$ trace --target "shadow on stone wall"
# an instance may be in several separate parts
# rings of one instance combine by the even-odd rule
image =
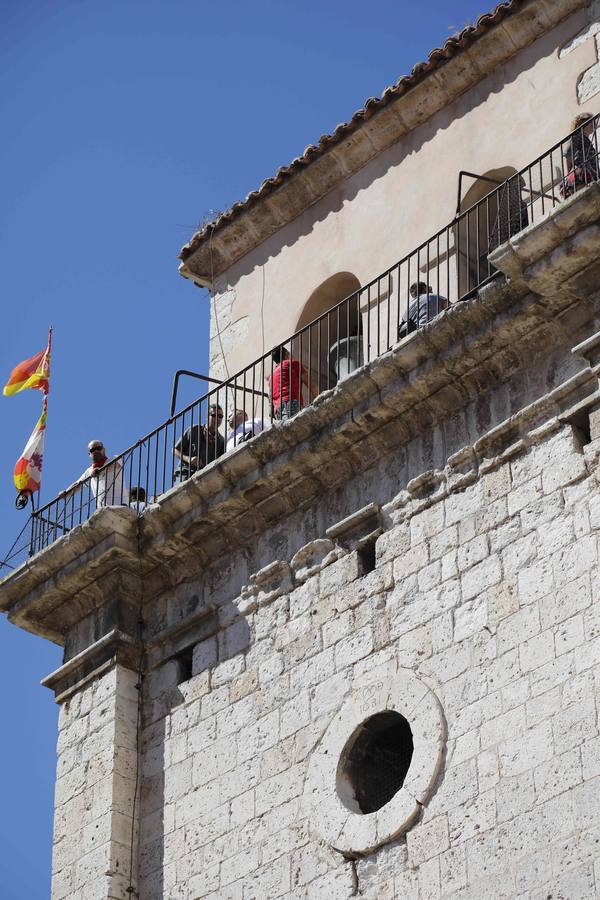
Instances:
[[[218,671],[223,678],[229,664],[238,657],[242,666],[244,652],[249,648],[251,640],[250,627],[232,600],[216,606],[203,603],[196,592],[178,610],[184,613],[166,629],[165,646],[176,651],[144,676],[143,735],[142,739],[139,891],[144,900],[161,900],[172,895],[183,865],[187,865],[186,882],[202,872],[202,834],[218,822],[218,810],[200,797],[214,765],[219,764],[212,754],[200,763],[199,755],[214,740],[216,728],[215,711],[236,701],[218,690],[219,681],[214,685],[213,673]],[[160,633],[152,636],[149,658],[153,660],[160,645]],[[181,853],[172,854],[173,841],[185,847],[186,864],[180,861]],[[166,864],[175,857],[179,859],[177,872],[174,863]],[[198,817],[198,809],[206,808],[206,815]]]

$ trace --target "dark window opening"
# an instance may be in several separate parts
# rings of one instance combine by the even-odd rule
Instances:
[[[192,645],[177,653],[174,659],[178,666],[177,683],[180,684],[191,679],[192,675],[193,647]]]
[[[359,726],[345,746],[337,769],[336,786],[339,797],[349,810],[362,814],[369,814],[385,806],[402,787],[412,759],[413,749],[412,732],[406,719],[397,711],[385,711],[372,716]]]
[[[591,432],[591,428],[589,412],[587,409],[583,409],[570,419],[570,423],[572,431],[574,449],[579,453],[583,454],[583,448],[592,441]]]
[[[376,540],[371,540],[359,548],[357,552],[359,568],[359,574],[364,575],[374,571],[376,564]]]

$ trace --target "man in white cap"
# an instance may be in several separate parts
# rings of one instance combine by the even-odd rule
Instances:
[[[92,463],[82,474],[79,479],[58,495],[60,497],[71,495],[78,491],[88,490],[88,500],[90,489],[96,501],[96,507],[127,505],[129,493],[123,482],[123,466],[121,460],[117,458],[111,459],[107,457],[103,443],[98,439],[89,441],[87,450],[90,455]]]

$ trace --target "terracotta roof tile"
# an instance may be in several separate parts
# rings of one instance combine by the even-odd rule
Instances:
[[[467,26],[458,34],[448,38],[442,47],[432,49],[426,62],[417,63],[408,76],[402,76],[395,84],[385,88],[381,96],[368,98],[363,107],[353,114],[349,122],[339,124],[331,134],[322,135],[316,144],[310,145],[288,165],[280,167],[274,176],[264,180],[258,189],[250,192],[244,200],[236,202],[226,211],[202,227],[182,249],[179,256],[182,260],[187,259],[213,231],[219,229],[250,208],[320,156],[332,146],[340,142],[349,134],[361,127],[362,123],[388,104],[398,98],[437,68],[470,46],[490,29],[525,5],[528,0],[509,0],[500,4],[491,12],[480,15],[475,25]]]

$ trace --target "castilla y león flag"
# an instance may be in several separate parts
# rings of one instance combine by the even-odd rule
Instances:
[[[18,364],[12,371],[8,381],[3,390],[4,395],[9,396],[17,393],[27,388],[34,388],[42,390],[46,395],[48,387],[50,360],[50,350],[49,345],[45,350],[41,351],[32,357]]]
[[[44,395],[42,413],[14,469],[14,483],[19,492],[31,493],[40,490],[46,426],[48,392],[49,387],[52,329],[50,329],[47,348],[34,356],[18,364],[13,370],[8,381],[3,390],[4,395],[10,396],[30,387],[41,390]]]
[[[40,491],[46,424],[46,412],[44,411],[37,423],[23,451],[22,455],[17,462],[14,469],[14,480],[15,486],[19,492],[26,491]]]

